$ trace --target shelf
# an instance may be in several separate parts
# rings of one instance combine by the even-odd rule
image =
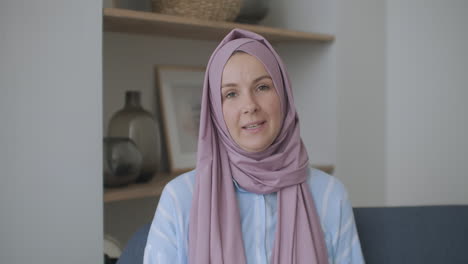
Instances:
[[[155,197],[161,195],[163,189],[166,184],[181,173],[174,174],[166,173],[161,174],[157,174],[150,182],[146,183],[137,183],[126,186],[113,188],[104,188],[104,203],[119,201],[135,199],[150,197]],[[333,174],[334,169],[334,165],[315,165],[311,167],[313,167],[323,171],[329,174]]]
[[[312,168],[315,168],[324,172],[331,175],[334,173],[334,165],[311,165]]]
[[[308,41],[309,42],[331,42],[335,39],[333,35],[317,33],[309,33],[282,29],[263,26],[243,24],[219,21],[210,21],[155,13],[113,8],[103,8],[103,21],[104,31],[136,34],[159,35],[182,38],[219,41],[234,28],[239,28],[249,30],[260,34],[272,42]]]
[[[164,187],[167,183],[179,174],[175,174],[164,173],[155,175],[153,179],[149,182],[145,183],[136,183],[126,186],[110,188],[104,188],[104,203],[111,202],[143,198],[148,197],[155,197],[161,195],[162,191]]]

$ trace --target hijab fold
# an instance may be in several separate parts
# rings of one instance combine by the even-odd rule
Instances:
[[[269,42],[260,35],[242,29],[234,29],[223,39],[213,53],[208,63],[204,81],[201,108],[195,185],[189,223],[189,264],[246,264],[242,234],[240,216],[233,180],[249,192],[260,194],[278,193],[277,200],[277,227],[271,259],[272,264],[294,264],[311,263],[328,264],[328,256],[323,234],[313,199],[306,182],[308,166],[308,156],[300,137],[298,116],[295,107],[288,75],[282,61]],[[275,141],[264,151],[253,153],[241,149],[232,139],[227,128],[223,115],[221,97],[221,82],[224,66],[235,51],[240,51],[250,54],[262,62],[272,79],[280,99],[283,117],[281,129]]]

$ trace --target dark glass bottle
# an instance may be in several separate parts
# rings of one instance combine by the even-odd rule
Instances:
[[[135,143],[142,156],[142,162],[140,174],[136,181],[139,182],[145,182],[151,179],[157,171],[160,164],[161,148],[161,144],[159,124],[152,114],[142,108],[140,101],[140,91],[126,91],[125,104],[124,108],[115,113],[113,117],[111,118],[108,129],[108,135],[111,137],[128,137]]]
[[[268,14],[269,8],[269,4],[270,0],[243,0],[242,2],[241,9],[235,21],[237,22],[251,24],[257,24]]]
[[[103,152],[104,186],[109,187],[114,187],[128,184],[134,182],[139,177],[141,168],[142,157],[135,143],[130,138],[118,138],[106,137],[104,139]]]

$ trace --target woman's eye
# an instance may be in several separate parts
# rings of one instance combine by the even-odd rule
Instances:
[[[231,91],[232,92],[229,92],[225,94],[225,98],[232,98],[236,96],[237,94],[235,92]]]
[[[270,87],[267,85],[261,85],[256,88],[260,91],[264,91],[269,89]]]

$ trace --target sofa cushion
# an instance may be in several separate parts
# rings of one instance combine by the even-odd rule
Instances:
[[[142,264],[143,262],[144,251],[146,244],[149,231],[151,224],[146,224],[138,229],[128,242],[123,251],[120,257],[117,262],[117,264]]]
[[[438,264],[443,263],[458,264],[468,264],[468,206],[420,206],[418,207],[394,207],[372,208],[354,208],[356,223],[366,263],[371,264],[403,264],[407,263],[416,264]]]

